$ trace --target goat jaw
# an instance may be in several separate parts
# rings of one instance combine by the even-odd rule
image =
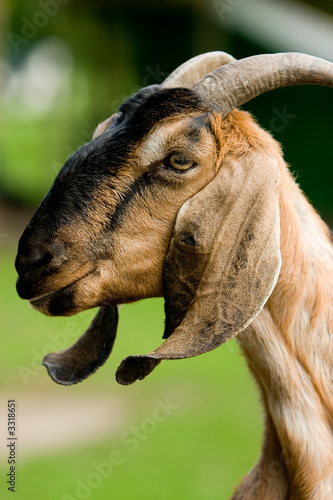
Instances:
[[[100,308],[86,332],[69,348],[49,354],[45,356],[42,363],[47,369],[49,375],[54,382],[63,385],[71,385],[80,382],[95,372],[99,367],[103,365],[110,355],[116,335],[118,320],[118,311],[117,306],[107,307],[105,306]]]

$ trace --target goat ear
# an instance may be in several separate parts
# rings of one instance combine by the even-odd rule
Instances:
[[[115,121],[119,114],[117,113],[115,113],[105,120],[103,122],[99,123],[94,132],[92,138],[94,139],[99,136],[107,130],[112,124]]]
[[[246,328],[261,310],[269,297],[276,283],[280,270],[281,262],[279,242],[280,233],[279,210],[280,177],[277,158],[259,153],[252,153],[237,158],[231,157],[223,163],[215,178],[203,189],[184,204],[178,214],[165,264],[164,286],[166,322],[164,337],[168,339],[157,349],[144,356],[131,356],[123,361],[117,372],[118,383],[127,384],[143,378],[163,359],[175,359],[192,357],[214,349]]]
[[[84,334],[69,348],[49,354],[45,356],[42,363],[46,368],[52,380],[59,384],[66,385],[71,385],[80,382],[95,372],[101,366],[105,363],[111,352],[115,340],[118,320],[118,311],[116,306],[111,307],[101,307],[94,318],[91,324]]]

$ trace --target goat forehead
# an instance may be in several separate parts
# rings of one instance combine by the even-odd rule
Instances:
[[[43,201],[39,211],[45,213],[70,217],[79,213],[84,214],[95,198],[95,194],[101,186],[107,185],[110,193],[109,200],[112,201],[112,194],[125,183],[127,179],[132,180],[130,169],[123,168],[128,162],[132,147],[136,142],[123,130],[113,133],[109,131],[80,147],[66,162],[57,176],[49,192]]]
[[[166,119],[174,117],[183,117],[195,111],[207,111],[197,96],[187,89],[172,89],[146,92],[142,91],[131,98],[119,108],[129,115],[118,126],[112,126],[102,134],[79,148],[67,161],[59,173],[51,189],[41,205],[37,218],[53,219],[53,227],[61,227],[77,217],[86,217],[95,210],[94,206],[97,198],[99,202],[99,210],[95,211],[97,219],[100,211],[104,208],[103,220],[110,217],[117,208],[120,198],[124,199],[131,198],[145,183],[144,171],[138,180],[138,171],[135,176],[128,167],[131,159],[137,152],[137,148],[149,134],[151,130]],[[201,123],[194,119],[187,128],[186,136],[194,141],[199,141]],[[169,135],[175,131],[171,129]],[[158,151],[154,147],[156,156]]]
[[[58,176],[60,180],[67,181],[72,174],[86,179],[97,176],[97,182],[104,175],[108,176],[116,173],[117,167],[128,159],[129,154],[148,134],[157,124],[167,118],[175,116],[185,116],[193,112],[208,111],[200,99],[188,89],[178,88],[173,89],[154,91],[149,92],[147,96],[144,88],[120,106],[119,110],[125,114],[124,120],[119,124],[114,124],[102,134],[79,148],[68,160]],[[192,134],[198,133],[198,127],[192,126]]]
[[[148,164],[163,158],[168,154],[176,152],[192,157],[200,153],[205,145],[204,132],[210,132],[206,126],[208,118],[206,114],[195,115],[171,117],[162,121],[155,126],[145,138],[137,149],[136,154],[139,162],[143,165]]]
[[[189,89],[185,88],[163,89],[156,88],[147,95],[146,90],[148,89],[143,89],[123,103],[119,108],[119,111],[130,117],[132,125],[144,125],[150,128],[157,122],[167,117],[178,114],[182,114],[194,111],[208,111],[207,105],[203,103],[199,96]]]

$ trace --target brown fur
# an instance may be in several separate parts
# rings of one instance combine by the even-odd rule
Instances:
[[[257,499],[310,499],[323,500],[331,498],[333,490],[333,439],[332,435],[333,417],[332,365],[333,353],[332,341],[333,323],[332,299],[333,289],[333,249],[326,226],[309,204],[290,175],[284,162],[280,159],[282,186],[280,201],[282,266],[278,282],[266,306],[249,328],[240,334],[238,338],[251,370],[259,385],[266,413],[266,431],[262,456],[256,468],[243,482],[233,497],[234,500]],[[257,136],[261,145],[279,149],[270,136],[258,129]],[[253,125],[249,125],[248,130],[253,130]]]
[[[221,274],[219,261],[233,258],[226,251],[227,239],[223,237],[220,254],[215,262],[217,219],[224,220],[228,213],[222,212],[233,191],[245,200],[245,187],[232,166],[235,186],[226,184],[225,173],[231,158],[246,169],[252,156],[262,156],[262,172],[255,170],[258,183],[265,182],[265,189],[269,189],[269,178],[275,175],[273,165],[269,166],[270,158],[275,158],[278,166],[281,187],[279,200],[281,269],[277,283],[264,308],[237,337],[260,390],[266,417],[266,428],[261,457],[255,468],[243,481],[233,496],[233,500],[325,500],[332,497],[333,479],[333,452],[332,337],[333,249],[327,228],[310,205],[291,176],[283,160],[279,145],[244,112],[234,111],[222,121],[219,114],[211,114],[210,121],[211,130],[218,148],[218,165],[221,173],[210,183],[214,186],[221,174],[220,188],[228,190],[228,199],[210,198],[209,185],[198,195],[184,205],[178,215],[168,256],[165,280],[171,290],[166,289],[167,341],[146,356],[126,358],[117,372],[118,381],[127,384],[147,375],[160,359],[192,356],[213,348],[227,340],[228,335],[221,335],[222,326],[219,322],[214,332],[214,306],[220,318],[227,312],[218,308],[225,302],[225,293],[215,296],[221,285],[216,279]],[[198,259],[192,246],[181,248],[181,236],[192,233],[197,246]],[[239,232],[246,218],[243,212],[235,212],[233,223]],[[208,265],[202,258],[209,254],[209,264],[213,277],[207,281],[206,277]],[[237,299],[242,307],[246,288],[243,280],[243,289]],[[268,169],[269,174],[266,180],[263,171]],[[187,251],[186,261],[181,255]],[[204,240],[207,231],[207,248]],[[231,210],[239,210],[233,205]]]
[[[223,334],[223,318],[234,305],[226,306],[231,289],[226,293],[221,293],[220,267],[226,257],[229,262],[237,248],[230,250],[227,242],[228,234],[216,237],[218,218],[224,223],[230,215],[227,207],[233,192],[246,204],[247,189],[255,196],[261,196],[251,183],[247,186],[242,182],[230,160],[248,170],[250,164],[258,184],[262,183],[269,196],[263,203],[273,203],[274,196],[270,183],[274,177],[275,167],[270,159],[276,159],[280,176],[279,210],[281,235],[279,248],[282,262],[279,278],[265,307],[238,336],[239,341],[251,371],[258,383],[266,416],[266,428],[261,458],[255,468],[243,481],[233,496],[233,500],[324,500],[332,497],[333,479],[333,440],[332,349],[333,313],[331,309],[333,286],[333,249],[327,228],[310,205],[292,178],[282,157],[279,145],[244,112],[234,111],[223,122],[218,114],[211,116],[211,129],[219,148],[220,174],[200,193],[182,207],[178,215],[167,259],[165,282],[170,284],[166,291],[166,315],[178,319],[167,332],[168,339],[159,348],[145,356],[126,358],[117,373],[118,381],[127,384],[148,374],[160,359],[192,356],[216,347],[229,338],[229,333]],[[246,216],[233,201],[231,207],[234,228],[243,232]],[[194,235],[198,256],[191,246],[187,249],[179,247],[184,233]],[[233,298],[241,309],[246,302],[246,277],[242,289]],[[216,189],[218,176],[222,192],[215,198],[210,196],[210,186]],[[229,166],[235,185],[228,185],[226,174]],[[262,157],[260,170],[249,159]],[[255,223],[260,225],[260,217],[268,217],[259,211]],[[220,249],[215,257],[216,241],[221,241]],[[209,254],[209,265],[202,259]],[[229,194],[223,200],[223,188]],[[228,232],[237,240],[230,226]],[[208,268],[213,276],[207,280]],[[232,333],[238,332],[235,322]],[[214,321],[214,309],[219,311]],[[186,251],[186,260],[180,255]]]

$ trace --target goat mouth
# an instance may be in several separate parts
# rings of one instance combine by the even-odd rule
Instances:
[[[77,307],[75,303],[75,295],[79,284],[89,276],[94,273],[94,269],[89,270],[69,283],[53,290],[29,299],[29,304],[35,309],[49,316],[56,316],[71,315],[77,313]]]
[[[46,293],[35,297],[31,299],[29,299],[29,303],[34,307],[36,305],[44,303],[46,301],[56,294],[60,294],[62,291],[64,292],[72,287],[77,283],[83,278],[87,276],[86,274],[85,276],[74,281],[65,286]]]
[[[63,287],[54,291],[45,294],[29,300],[29,304],[36,310],[48,316],[68,316],[76,313],[77,312],[74,298],[76,289],[78,284],[84,277],[82,277]]]
[[[83,264],[69,263],[69,262],[55,270],[39,269],[34,273],[27,273],[18,277],[16,287],[19,296],[24,299],[30,302],[34,302],[45,299],[53,294],[74,284],[81,279],[84,278],[94,270],[93,263],[88,261]]]

